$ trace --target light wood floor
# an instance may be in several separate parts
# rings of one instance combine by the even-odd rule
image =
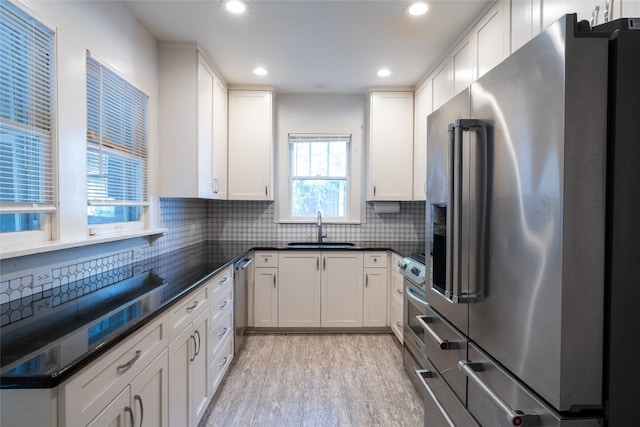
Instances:
[[[342,427],[379,426],[391,427],[400,426],[423,427],[423,402],[402,368],[402,349],[391,334],[275,334],[271,335],[247,335],[242,349],[227,374],[199,427],[223,426],[227,427],[240,426],[338,426]]]

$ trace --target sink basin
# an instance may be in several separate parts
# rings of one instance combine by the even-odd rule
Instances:
[[[349,242],[324,242],[320,243],[316,242],[291,242],[286,246],[293,248],[341,248],[354,247],[356,244]]]

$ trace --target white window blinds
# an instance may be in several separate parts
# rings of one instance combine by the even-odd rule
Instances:
[[[3,232],[35,230],[41,228],[41,212],[51,211],[55,209],[54,141],[55,57],[53,32],[8,2],[2,1],[0,5],[0,198],[0,218]]]
[[[87,192],[89,224],[97,224],[136,221],[140,221],[141,211],[140,207],[148,205],[147,165],[148,131],[148,96],[89,56],[87,62],[87,91],[88,113],[87,146]]]

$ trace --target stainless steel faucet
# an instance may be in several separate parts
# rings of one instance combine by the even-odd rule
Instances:
[[[318,231],[317,239],[317,243],[322,243],[323,238],[326,237],[326,233],[323,234],[322,229],[322,222],[321,213],[322,212],[318,211],[317,221]]]

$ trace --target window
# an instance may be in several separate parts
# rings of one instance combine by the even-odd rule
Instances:
[[[289,134],[289,141],[290,213],[291,219],[315,218],[320,211],[324,218],[344,219],[348,217],[350,151],[351,135],[342,135],[322,134],[318,135],[300,134]]]
[[[50,212],[55,210],[54,141],[55,58],[54,45],[54,32],[32,18],[10,3],[2,0],[0,7],[0,233],[15,233],[21,243],[51,239],[50,223]]]
[[[135,228],[143,228],[143,210],[148,204],[147,178],[148,116],[148,96],[89,56],[87,62],[87,91],[88,113],[87,146],[87,178],[88,222],[91,234]],[[116,227],[100,227],[105,224],[121,224]]]

